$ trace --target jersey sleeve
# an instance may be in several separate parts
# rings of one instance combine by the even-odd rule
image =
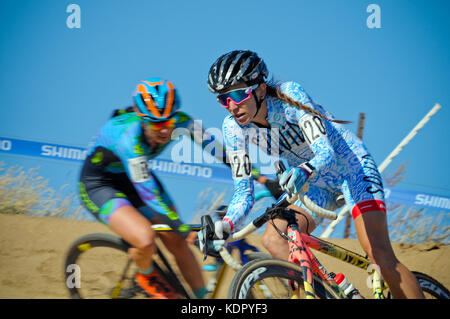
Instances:
[[[177,127],[185,128],[187,130],[186,133],[195,143],[202,147],[203,150],[215,158],[220,162],[229,165],[229,162],[227,161],[225,148],[223,144],[219,139],[221,135],[220,129],[215,136],[212,132],[205,131],[200,120],[195,120],[188,115],[184,112],[178,112],[178,116]]]
[[[308,163],[314,167],[316,174],[327,173],[336,163],[336,156],[333,148],[330,142],[331,135],[334,130],[330,122],[318,116],[296,107],[292,107],[295,109],[297,119],[306,141],[314,154],[314,156]],[[287,82],[282,85],[281,89],[283,93],[309,107],[317,111],[322,111],[322,108],[317,107],[310,97],[298,83],[292,82]]]
[[[255,203],[253,179],[251,173],[251,164],[248,149],[248,137],[244,128],[240,127],[231,116],[225,118],[222,129],[226,151],[232,171],[232,176],[234,184],[234,191],[226,214],[223,220],[230,222],[232,230],[236,228],[248,214]]]

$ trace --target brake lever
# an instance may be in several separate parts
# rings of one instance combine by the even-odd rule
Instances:
[[[286,170],[286,168],[282,161],[275,161],[274,164],[274,168],[275,166],[276,174],[279,181],[281,177],[281,176]],[[290,196],[288,197],[292,197],[293,194],[290,192],[286,191],[286,193]],[[289,179],[293,172],[292,169],[289,173],[288,178]]]
[[[203,233],[203,241],[204,239],[203,247],[203,261],[205,261],[207,257],[208,248],[207,247],[208,240],[212,240],[214,236],[214,225],[212,219],[210,215],[205,215],[201,217],[201,222]]]
[[[286,168],[283,163],[284,162],[279,161],[275,161],[274,164],[274,165],[276,172],[277,177],[280,178],[282,174],[283,174],[286,169]]]

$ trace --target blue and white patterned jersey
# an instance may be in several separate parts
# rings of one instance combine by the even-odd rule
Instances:
[[[322,119],[316,115],[309,113],[275,98],[267,97],[267,118],[270,128],[260,128],[253,122],[242,127],[230,114],[223,120],[223,128],[224,142],[228,157],[232,165],[234,184],[234,193],[225,219],[229,219],[234,227],[239,224],[250,211],[254,203],[254,193],[249,152],[249,145],[254,144],[270,155],[285,159],[291,167],[307,162],[316,169],[308,181],[311,189],[318,188],[325,190],[330,194],[338,195],[344,193],[347,203],[351,207],[362,200],[373,199],[373,193],[384,193],[376,166],[366,148],[359,138],[341,124]],[[284,82],[280,88],[283,93],[309,107],[316,110],[329,119],[334,119],[332,115],[324,110],[320,105],[316,104],[298,83],[292,82]],[[329,206],[329,196],[316,195],[315,202],[324,207]],[[370,196],[364,197],[368,191]],[[384,197],[378,196],[381,201]]]

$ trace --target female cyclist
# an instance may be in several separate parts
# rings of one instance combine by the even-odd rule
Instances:
[[[254,202],[254,194],[248,148],[250,143],[255,143],[269,154],[284,158],[290,166],[280,177],[280,185],[286,192],[297,193],[307,181],[310,187],[306,194],[320,206],[333,210],[337,208],[336,198],[342,193],[353,217],[359,241],[372,263],[378,265],[395,298],[423,298],[423,294],[414,276],[395,256],[389,240],[382,180],[375,163],[367,149],[357,137],[342,125],[346,122],[336,120],[310,97],[298,83],[292,82],[276,83],[267,81],[268,71],[264,61],[254,52],[237,50],[225,54],[218,58],[211,67],[208,76],[208,89],[217,95],[217,100],[230,114],[224,119],[223,126],[224,144],[231,163],[234,181],[234,192],[226,216],[215,224],[215,233],[220,238],[226,232],[232,231],[250,211]],[[278,235],[273,225],[268,224],[262,239],[264,245],[274,257],[288,259],[288,243]],[[287,208],[303,212],[303,218],[297,218],[301,231],[312,232],[322,219],[309,210],[299,201]],[[280,219],[275,221],[276,228],[286,230],[286,222]],[[256,139],[249,136],[251,131],[259,131]]]
[[[176,232],[161,233],[160,236],[164,244],[173,255],[184,277],[198,298],[202,298],[206,291],[200,268],[185,239],[190,232],[189,227],[180,220],[171,199],[157,178],[148,168],[148,160],[155,157],[165,149],[171,140],[171,135],[175,128],[184,127],[199,144],[205,145],[204,140],[196,138],[193,131],[193,121],[187,114],[179,111],[180,101],[177,91],[171,82],[158,78],[151,78],[139,83],[134,94],[134,106],[114,113],[112,118],[103,125],[95,137],[81,172],[79,187],[82,200],[87,209],[99,220],[110,227],[116,233],[133,246],[129,253],[139,269],[135,279],[138,285],[152,298],[159,299],[178,297],[157,273],[152,266],[152,256],[155,251],[155,234],[151,228],[152,222],[163,222],[171,225]],[[225,154],[219,155],[215,157],[223,161]],[[221,145],[216,149],[223,149]]]

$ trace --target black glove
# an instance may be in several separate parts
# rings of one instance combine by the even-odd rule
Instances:
[[[264,185],[269,191],[274,198],[277,199],[281,196],[284,192],[279,184],[278,180],[272,179],[267,179]]]
[[[207,215],[201,216],[201,222],[202,228],[199,232],[198,235],[199,249],[203,252],[204,256],[203,260],[205,260],[207,255],[215,257],[220,257],[219,252],[225,243],[225,239],[229,236],[226,232],[223,232],[220,239],[216,234],[216,227],[212,220],[211,216]],[[219,221],[215,224],[221,223],[223,222]]]

